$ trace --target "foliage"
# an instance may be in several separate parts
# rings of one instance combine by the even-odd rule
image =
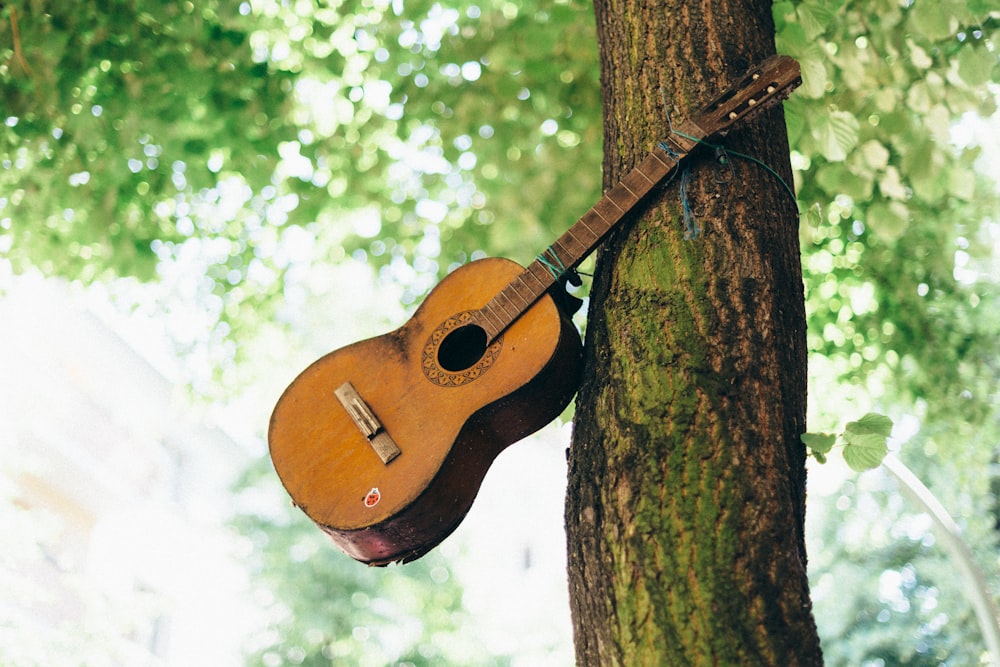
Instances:
[[[152,278],[156,264],[199,253],[208,259],[203,291],[224,300],[217,317],[231,326],[247,326],[274,311],[290,259],[284,248],[306,235],[328,262],[352,253],[386,267],[407,286],[409,303],[450,267],[485,249],[527,260],[524,237],[547,238],[598,192],[598,170],[580,170],[577,186],[567,190],[554,174],[569,173],[582,158],[599,163],[598,92],[592,32],[583,3],[555,2],[523,8],[514,3],[444,7],[437,3],[358,0],[317,8],[307,3],[180,3],[152,0],[105,11],[99,3],[32,3],[25,8],[5,7],[0,30],[10,47],[0,54],[0,93],[7,130],[0,146],[0,192],[1,246],[18,270],[32,263],[45,271],[88,281],[120,274]]]
[[[196,257],[195,298],[208,304],[216,339],[246,340],[258,323],[281,318],[305,274],[349,256],[366,259],[412,303],[452,266],[485,252],[527,261],[596,200],[600,185],[600,98],[591,10],[582,0],[507,1],[351,0],[327,3],[243,2],[60,2],[30,0],[0,8],[0,103],[6,130],[0,140],[0,251],[11,264],[87,281],[119,276],[157,277]],[[1000,300],[995,265],[998,199],[996,186],[977,167],[987,157],[976,142],[956,143],[960,123],[995,113],[1000,12],[991,0],[932,2],[928,0],[785,0],[773,4],[779,50],[801,61],[805,83],[785,105],[799,200],[811,353],[824,374],[814,390],[816,421],[840,424],[846,411],[832,396],[848,394],[868,408],[919,425],[907,435],[906,460],[964,524],[985,563],[995,544],[996,504],[989,464],[1000,455],[1000,403],[996,385]],[[858,540],[843,548],[837,534],[849,511],[823,527],[820,556],[811,563],[821,609],[835,606],[821,595],[825,575],[858,583],[834,597],[844,610],[842,627],[821,626],[830,663],[855,664],[865,657],[916,663],[978,641],[966,624],[923,617],[927,591],[948,581],[930,543],[908,535],[893,547]],[[882,488],[847,496],[875,514],[872,526],[895,526],[910,520]],[[880,572],[906,572],[905,600],[885,616],[870,596]],[[353,592],[374,582],[368,573],[344,584]],[[925,652],[905,648],[918,624]],[[275,550],[268,568],[289,570]],[[259,540],[269,531],[262,522],[251,529]],[[809,445],[822,456],[829,438]]]
[[[813,2],[775,4],[774,12],[779,25],[779,47],[802,61],[804,86],[786,105],[794,166],[799,167],[798,193],[804,207],[805,276],[810,294],[810,348],[827,357],[840,357],[859,381],[883,371],[910,400],[933,398],[933,410],[950,411],[960,402],[961,391],[979,383],[976,373],[995,374],[993,331],[982,327],[977,312],[990,312],[994,292],[981,275],[992,252],[990,219],[997,209],[996,187],[973,168],[979,148],[955,149],[950,140],[951,124],[966,113],[994,114],[996,98],[983,83],[997,79],[998,62],[992,40],[998,19],[976,3],[948,5],[949,18],[930,30],[929,4]]]
[[[887,440],[892,431],[892,420],[882,414],[868,413],[857,421],[849,422],[840,437],[843,441],[843,458],[853,470],[860,472],[878,467],[888,452]],[[826,462],[826,455],[832,450],[838,439],[838,435],[829,433],[806,433],[801,436],[802,441],[808,448],[810,453],[821,463]]]
[[[908,425],[901,454],[960,521],[985,570],[996,576],[989,464],[998,456],[997,336],[996,233],[997,189],[981,171],[982,148],[955,143],[957,121],[996,113],[995,91],[986,84],[998,81],[997,41],[1000,15],[993,3],[859,2],[808,0],[774,4],[779,49],[801,60],[804,86],[785,104],[797,189],[803,212],[801,232],[811,347],[816,411],[821,422],[839,422],[847,411],[877,409]],[[927,535],[897,528],[914,522],[876,472],[869,483],[851,483],[810,543],[811,571],[817,610],[836,609],[837,624],[823,610],[816,616],[830,664],[861,664],[870,659],[892,664],[978,663],[981,640],[934,544]],[[883,580],[905,573],[897,594],[882,595]],[[830,577],[854,583],[827,593],[823,584]],[[809,443],[820,456],[830,439]],[[870,462],[885,452],[881,441]],[[893,534],[892,544],[875,536]]]
[[[277,161],[277,143],[294,136],[289,127],[273,128],[268,121],[288,113],[289,77],[258,59],[249,47],[250,27],[231,4],[154,2],[140,3],[5,3],[0,31],[4,32],[0,85],[6,129],[0,147],[4,168],[0,175],[5,232],[11,258],[19,268],[30,261],[53,273],[89,280],[114,274],[153,278],[158,245],[182,243],[185,238],[223,235],[237,241],[241,238],[239,221],[190,214],[194,201],[211,207],[221,172],[234,165],[247,185],[257,192],[269,183]]]

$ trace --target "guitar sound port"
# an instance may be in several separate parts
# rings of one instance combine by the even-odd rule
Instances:
[[[452,330],[442,341],[438,350],[438,363],[444,369],[450,372],[456,372],[464,370],[472,366],[481,359],[487,348],[487,335],[484,329],[474,324],[469,324]]]

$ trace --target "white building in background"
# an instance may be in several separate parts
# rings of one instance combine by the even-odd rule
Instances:
[[[192,413],[180,391],[91,311],[62,282],[6,278],[0,288],[0,591],[0,665],[241,665],[240,644],[253,621],[238,553],[241,542],[226,527],[229,485],[248,462],[248,451]]]

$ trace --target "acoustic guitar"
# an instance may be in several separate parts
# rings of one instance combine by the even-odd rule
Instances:
[[[416,559],[448,537],[466,515],[493,460],[507,446],[541,428],[560,414],[576,392],[582,348],[562,286],[574,269],[651,190],[673,172],[681,160],[704,139],[722,133],[752,113],[784,99],[801,81],[798,63],[785,56],[772,56],[675,130],[526,269],[506,258],[484,258],[460,267],[441,281],[400,329],[328,353],[304,370],[282,394],[270,419],[268,438],[273,465],[292,500],[348,555],[371,566]]]

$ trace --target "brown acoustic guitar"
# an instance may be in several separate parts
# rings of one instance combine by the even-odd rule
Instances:
[[[560,414],[576,392],[582,348],[579,333],[570,321],[563,284],[572,271],[633,208],[703,140],[722,133],[753,112],[780,101],[800,83],[799,65],[790,57],[772,56],[719,96],[692,119],[685,121],[527,268],[504,258],[487,258],[464,265],[441,280],[402,328],[331,352],[305,369],[282,394],[271,416],[268,435],[270,453],[278,475],[294,502],[351,557],[374,566],[418,558],[446,538],[467,514],[490,464],[505,447],[541,428]]]

